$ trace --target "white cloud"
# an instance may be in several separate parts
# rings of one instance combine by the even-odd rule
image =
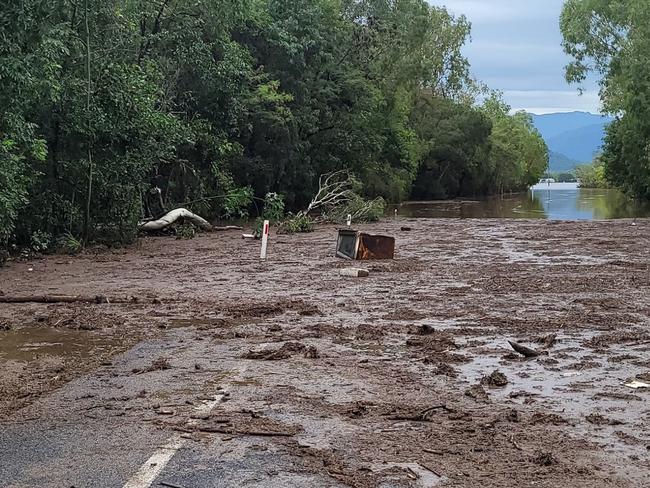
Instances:
[[[577,91],[569,90],[565,91],[541,90],[513,90],[504,92],[504,98],[511,106],[513,111],[522,110],[541,115],[546,113],[563,112],[582,111],[594,113],[599,113],[601,109],[601,105],[599,97],[596,92],[586,92],[580,96]]]
[[[429,0],[430,4],[447,7],[453,14],[464,14],[472,23],[472,42],[466,45],[463,51],[470,61],[472,74],[491,88],[503,91],[505,100],[516,110],[523,109],[539,113],[578,111],[599,112],[600,106],[596,82],[592,79],[587,80],[584,87],[590,91],[580,97],[577,88],[566,84],[564,70],[569,59],[562,50],[562,37],[559,27],[559,18],[564,0]]]

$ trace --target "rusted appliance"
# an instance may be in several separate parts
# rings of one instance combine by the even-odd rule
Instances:
[[[344,259],[361,260],[383,260],[394,259],[395,247],[395,239],[392,237],[377,235],[372,235],[348,229],[343,229],[338,232],[337,252],[337,256]]]

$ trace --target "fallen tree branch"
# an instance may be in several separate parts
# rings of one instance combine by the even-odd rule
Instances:
[[[508,341],[513,350],[525,357],[530,358],[537,357],[541,355],[548,355],[547,351],[540,352],[527,347],[512,341]]]
[[[307,209],[298,213],[298,215],[308,216],[312,212],[325,208],[332,208],[343,204],[349,201],[355,195],[353,190],[354,182],[352,175],[347,171],[343,170],[332,173],[321,175],[319,179],[319,187],[318,192],[309,205]]]
[[[26,303],[86,303],[99,304],[122,303],[138,303],[139,299],[135,297],[108,297],[100,295],[94,296],[90,296],[44,295],[11,296],[0,295],[0,303],[13,303],[17,304]],[[158,299],[152,299],[154,302]]]
[[[171,211],[164,216],[157,220],[140,222],[138,229],[144,231],[160,231],[168,227],[180,219],[184,219],[190,221],[198,227],[204,230],[212,230],[213,226],[208,221],[184,208],[180,208]]]
[[[161,486],[163,486],[169,488],[183,488],[182,486],[173,484],[168,482],[162,481],[161,480],[158,484]]]

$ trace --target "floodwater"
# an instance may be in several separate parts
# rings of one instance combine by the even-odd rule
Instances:
[[[0,361],[34,361],[44,356],[61,357],[74,356],[83,358],[96,354],[98,349],[110,350],[118,342],[108,337],[83,331],[42,327],[24,327],[18,329],[0,332]]]
[[[650,217],[650,205],[631,200],[618,190],[608,189],[580,189],[576,183],[543,183],[535,186],[527,193],[509,195],[502,197],[492,197],[485,199],[463,199],[448,201],[410,202],[388,207],[388,215],[393,215],[396,208],[400,216],[416,218],[512,218],[562,220],[600,220]]]

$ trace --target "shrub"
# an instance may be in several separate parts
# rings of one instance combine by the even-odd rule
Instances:
[[[43,253],[49,250],[52,243],[52,235],[46,232],[38,230],[34,232],[31,237],[31,241],[30,244],[31,250],[37,253]]]
[[[284,234],[303,233],[314,232],[314,220],[307,215],[301,214],[296,215],[291,215],[278,226],[278,233]]]
[[[56,252],[64,254],[76,254],[80,252],[82,248],[82,243],[69,232],[68,232],[57,238],[55,245]]]
[[[196,227],[192,223],[186,222],[178,225],[174,228],[177,240],[189,240],[193,239],[196,235],[197,231]]]

